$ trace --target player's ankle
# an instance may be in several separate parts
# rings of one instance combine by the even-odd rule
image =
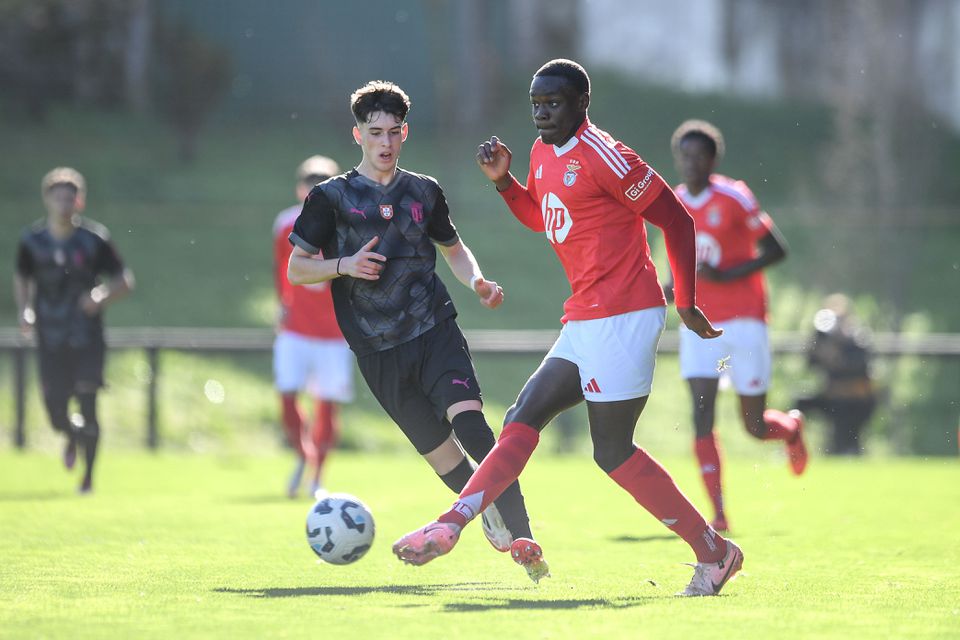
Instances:
[[[463,515],[455,511],[451,511],[441,515],[437,520],[437,522],[445,524],[452,525],[456,527],[457,532],[461,531],[466,526],[467,520]]]

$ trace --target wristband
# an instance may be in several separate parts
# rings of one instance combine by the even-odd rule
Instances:
[[[339,257],[337,263],[336,268],[336,272],[338,276],[340,276],[345,275],[340,272],[340,264],[343,258]]]
[[[471,290],[475,291],[475,284],[478,279],[482,278],[482,275],[475,275],[471,277],[470,281],[469,286]]]

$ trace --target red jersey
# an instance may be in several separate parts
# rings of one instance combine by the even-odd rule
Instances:
[[[335,317],[329,281],[311,285],[295,286],[289,283],[287,276],[287,266],[292,250],[288,237],[301,210],[301,206],[295,205],[279,213],[273,225],[273,235],[275,270],[275,284],[282,309],[280,325],[281,330],[288,331],[312,338],[339,339],[343,337]]]
[[[693,223],[680,205],[654,215],[652,204],[666,187],[661,177],[632,150],[586,120],[571,139],[561,147],[545,144],[538,138],[532,146],[526,189],[515,181],[501,194],[515,216],[530,229],[545,233],[564,268],[573,293],[565,302],[562,321],[596,319],[663,305],[665,301],[650,254],[644,219],[648,219],[679,241],[689,234],[689,260],[684,256],[676,268],[687,285],[677,299],[681,306],[692,306],[694,296]]]
[[[755,258],[758,254],[756,242],[770,231],[772,224],[768,215],[760,210],[757,200],[745,183],[722,175],[710,175],[709,187],[695,197],[690,195],[685,185],[677,186],[676,192],[695,220],[696,230],[697,261],[722,270],[738,265]],[[767,309],[765,279],[761,270],[730,282],[715,282],[704,279],[698,280],[698,303],[703,312],[713,321],[723,321],[738,318],[753,318],[765,321]]]

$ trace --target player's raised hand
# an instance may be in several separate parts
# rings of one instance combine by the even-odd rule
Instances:
[[[477,278],[473,282],[473,289],[480,298],[481,304],[492,309],[496,308],[502,304],[504,297],[503,289],[494,281],[485,280],[482,276]]]
[[[507,181],[512,157],[512,153],[508,147],[499,140],[496,135],[478,146],[477,161],[484,174],[500,188],[502,182],[505,189],[508,185]]]
[[[702,338],[707,339],[716,338],[723,334],[723,329],[716,329],[697,306],[691,307],[678,307],[677,311],[686,327]]]
[[[369,241],[353,256],[342,258],[338,270],[341,275],[348,275],[355,278],[369,280],[378,280],[387,258],[371,250],[379,241],[379,236],[376,236]]]

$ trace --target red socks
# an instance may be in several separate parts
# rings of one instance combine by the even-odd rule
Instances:
[[[783,412],[775,409],[768,409],[764,412],[763,416],[767,429],[763,437],[764,440],[782,440],[790,443],[795,437],[798,431],[798,421],[794,418]]]
[[[318,473],[322,466],[329,451],[335,446],[338,434],[336,419],[336,405],[330,401],[318,399],[315,406],[315,420],[312,435],[312,443],[316,453],[314,463]]]
[[[305,453],[302,441],[302,431],[303,419],[296,401],[296,394],[281,394],[282,410],[282,421],[284,429],[288,442],[301,458],[304,458]]]
[[[695,453],[700,467],[700,471],[705,487],[713,505],[716,517],[722,516],[724,512],[723,505],[722,490],[720,449],[715,433],[711,431],[709,435],[695,439]]]
[[[517,479],[539,442],[539,431],[522,423],[513,422],[505,425],[497,443],[475,471],[451,509],[439,517],[437,521],[456,524],[462,528],[471,520],[477,516]]]
[[[608,475],[635,498],[638,503],[687,542],[695,552],[698,562],[717,562],[723,558],[726,552],[726,541],[709,527],[702,516],[678,488],[666,470],[642,449],[638,448],[631,457]]]

